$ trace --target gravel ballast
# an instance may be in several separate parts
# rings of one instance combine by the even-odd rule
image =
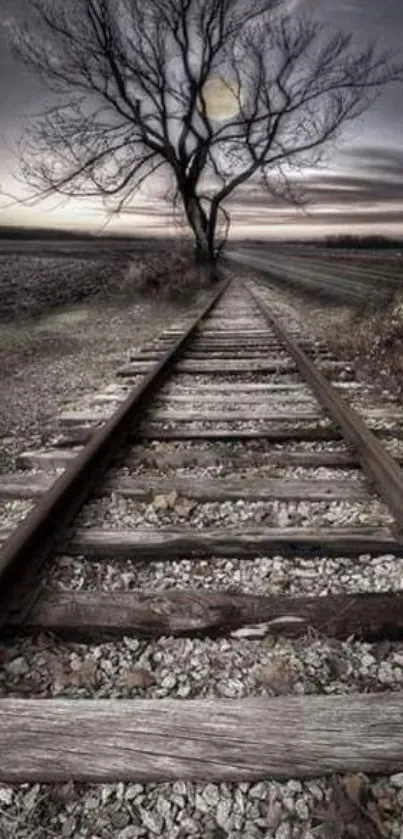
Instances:
[[[111,497],[105,497],[92,502],[85,506],[76,520],[77,529],[91,527],[107,530],[171,528],[181,525],[187,528],[201,529],[211,527],[237,528],[241,525],[252,527],[261,525],[270,528],[305,527],[352,527],[360,525],[383,526],[393,523],[393,519],[386,506],[380,501],[369,499],[362,502],[344,502],[332,501],[316,502],[260,501],[248,502],[243,500],[218,502],[195,503],[190,499],[174,499],[171,504],[170,496],[156,495],[151,503],[139,502],[129,498],[118,496],[112,493]]]
[[[336,784],[347,783],[338,779],[315,778],[307,781],[291,780],[287,782],[263,781],[253,784],[205,784],[180,781],[162,784],[123,783],[98,786],[68,783],[48,787],[44,785],[24,785],[18,790],[5,786],[0,787],[0,811],[2,839],[43,839],[44,835],[66,839],[149,839],[161,836],[167,839],[272,839],[337,839],[337,825],[330,817],[329,801],[333,800]],[[403,775],[396,775],[390,780],[383,777],[358,779],[369,789],[370,813],[377,814],[387,839],[402,839],[401,810],[403,803]],[[372,839],[379,834],[369,832],[373,825],[370,818],[364,820],[361,815],[365,838]],[[361,822],[355,811],[356,824]]]
[[[317,637],[313,634],[295,639],[276,637],[269,633],[261,638],[198,639],[163,637],[150,641],[127,638],[110,642],[83,645],[58,641],[44,634],[38,639],[17,639],[7,647],[0,676],[0,691],[3,696],[15,697],[124,698],[224,698],[238,699],[250,696],[298,696],[400,691],[403,686],[403,644],[382,642],[374,644]]]
[[[179,560],[151,561],[123,559],[107,561],[62,555],[52,569],[52,584],[63,589],[82,590],[99,588],[106,591],[128,591],[134,588],[145,588],[156,591],[172,588],[185,589],[190,587],[225,590],[233,589],[256,594],[324,595],[330,593],[352,593],[356,591],[399,591],[403,573],[403,558],[387,554],[374,556],[363,554],[358,557],[285,557],[278,555],[271,557],[260,556],[249,560],[212,557],[208,559],[188,558]]]

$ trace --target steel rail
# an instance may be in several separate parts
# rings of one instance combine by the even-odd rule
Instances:
[[[395,536],[401,535],[403,528],[403,472],[394,459],[382,445],[360,415],[344,400],[311,360],[257,294],[244,282],[249,293],[291,354],[305,380],[315,393],[319,401],[323,405],[340,428],[344,437],[356,450],[360,464],[366,474],[374,483],[395,518],[393,530]]]
[[[23,620],[38,595],[34,582],[39,571],[52,552],[60,549],[68,536],[66,532],[96,483],[103,475],[117,453],[133,433],[133,425],[157,389],[166,379],[177,359],[181,355],[196,332],[201,321],[206,317],[225,291],[232,280],[223,280],[215,291],[211,299],[171,348],[167,350],[138,385],[132,390],[124,402],[98,430],[64,472],[52,485],[35,507],[14,531],[4,544],[0,556],[0,628],[6,624],[10,615]]]

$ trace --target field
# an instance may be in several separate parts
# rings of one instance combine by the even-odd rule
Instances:
[[[186,267],[187,253],[176,240],[169,242],[162,240],[134,239],[98,239],[83,241],[0,240],[0,322],[35,316],[55,307],[79,302],[86,298],[112,297],[117,300],[124,294],[129,296],[142,291],[147,284],[164,273],[167,287],[175,286],[174,276],[179,281]]]
[[[0,322],[20,317],[35,316],[51,307],[79,302],[88,297],[98,297],[106,294],[115,297],[130,290],[131,284],[136,292],[142,284],[156,287],[152,277],[170,273],[178,269],[183,273],[191,251],[189,243],[175,239],[144,238],[143,237],[76,240],[0,240]],[[382,304],[388,302],[401,287],[403,267],[403,250],[360,250],[329,248],[309,243],[295,244],[246,240],[234,241],[228,244],[227,256],[236,258],[239,262],[270,273],[270,279],[313,292],[319,296],[350,305],[372,302]],[[164,281],[156,284],[163,287]]]
[[[307,244],[295,245],[244,241],[235,245],[228,249],[228,256],[235,258],[240,263],[247,264],[257,269],[269,272],[271,280],[276,279],[327,298],[354,305],[368,302],[383,304],[389,301],[402,286],[403,260],[403,250],[357,250],[329,248]]]
[[[258,242],[236,241],[226,254],[233,259],[233,265],[245,266],[260,279],[270,284],[276,283],[299,310],[312,330],[328,343],[336,355],[354,362],[362,377],[377,381],[380,387],[390,388],[401,398],[403,391],[403,249],[370,250],[327,248],[320,245]]]

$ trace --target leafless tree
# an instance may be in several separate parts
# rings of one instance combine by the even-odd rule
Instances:
[[[57,97],[29,127],[22,144],[22,169],[24,178],[42,195],[56,192],[68,195],[101,195],[116,202],[115,211],[127,207],[144,180],[159,171],[172,179],[195,240],[199,258],[214,258],[225,241],[230,221],[225,202],[238,186],[250,179],[260,182],[271,193],[285,195],[291,190],[291,168],[314,163],[347,122],[361,114],[389,82],[402,78],[402,69],[393,56],[379,53],[373,44],[360,53],[351,48],[351,35],[327,32],[321,23],[287,12],[287,0],[62,0],[26,0],[27,10],[24,20],[11,25],[14,47],[21,60],[39,73]],[[224,225],[225,233],[220,239],[216,231]]]

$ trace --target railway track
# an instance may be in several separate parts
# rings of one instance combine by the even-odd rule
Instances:
[[[146,782],[187,780],[253,782],[261,779],[307,778],[340,772],[399,773],[403,771],[403,653],[403,617],[401,512],[403,508],[402,413],[392,400],[375,406],[370,388],[355,381],[352,368],[332,357],[327,348],[303,332],[296,314],[276,290],[238,279],[224,280],[204,310],[182,330],[170,329],[139,350],[117,372],[116,381],[77,410],[62,414],[58,439],[44,450],[21,454],[22,471],[0,477],[0,493],[5,524],[1,532],[1,622],[6,664],[0,703],[0,782]],[[103,657],[118,661],[126,676],[124,684],[113,685]],[[374,684],[375,663],[382,670],[382,648],[393,677]],[[312,660],[327,668],[328,683],[322,684]],[[358,661],[365,655],[372,661],[366,678]],[[44,637],[53,668],[47,670]]]

